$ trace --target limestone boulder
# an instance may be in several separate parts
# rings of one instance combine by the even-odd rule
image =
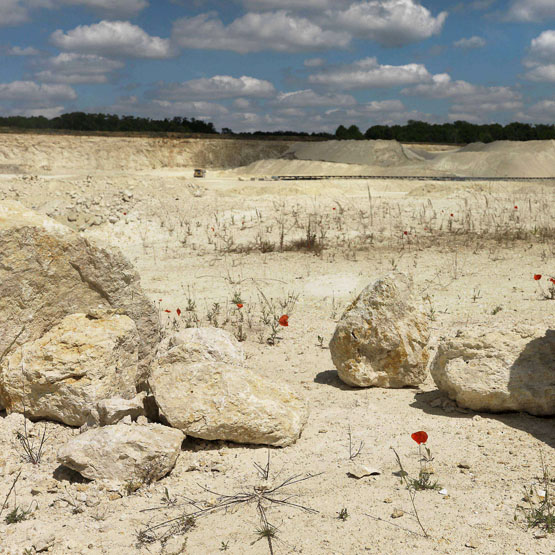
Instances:
[[[339,321],[329,346],[332,359],[341,380],[349,385],[362,387],[371,386],[394,388],[417,386],[425,380],[427,375],[429,328],[426,315],[414,299],[411,280],[405,274],[391,274],[365,288],[346,310]]]
[[[239,443],[264,444],[278,446],[284,446],[294,443],[300,436],[308,416],[308,412],[305,402],[285,385],[272,384],[246,368],[221,362],[192,362],[188,347],[184,344],[176,346],[154,363],[149,381],[150,386],[159,409],[170,425],[181,430],[188,435],[209,440],[227,440]]]
[[[162,356],[169,350],[178,345],[185,345],[183,352],[187,354],[189,363],[206,361],[223,362],[230,364],[237,364],[241,365],[245,362],[245,357],[243,349],[241,345],[233,335],[221,329],[213,327],[206,327],[202,328],[188,328],[170,335],[162,340],[157,353]]]
[[[478,411],[498,412],[511,411],[524,411],[534,415],[545,416],[555,415],[555,330],[521,326],[516,329],[492,329],[484,327],[475,327],[458,332],[455,337],[441,339],[430,370],[437,387],[462,407]]]
[[[154,306],[142,292],[138,274],[117,249],[100,248],[67,227],[14,201],[1,201],[0,206],[0,331],[0,354],[14,350],[17,346],[40,338],[69,314],[90,312],[99,309],[115,309],[128,316],[135,322],[140,337],[139,348],[139,383],[146,383],[148,365],[159,340],[160,328],[158,316]]]
[[[185,436],[181,431],[158,424],[137,425],[139,424],[125,425],[119,424],[89,430],[73,438],[60,448],[57,455],[59,463],[78,472],[87,479],[106,482],[113,484],[138,483],[150,483],[160,479],[171,471],[175,465]]]
[[[26,343],[6,356],[0,367],[0,402],[5,406],[8,413],[25,411],[28,417],[35,419],[43,418],[59,421],[72,426],[80,426],[86,422],[90,412],[100,401],[114,397],[131,399],[137,394],[135,385],[137,377],[139,337],[135,323],[132,319],[124,315],[112,314],[108,312],[94,317],[84,314],[69,315],[38,339]]]

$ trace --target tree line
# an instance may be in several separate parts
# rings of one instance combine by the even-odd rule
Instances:
[[[218,134],[213,123],[193,118],[181,117],[168,118],[161,120],[132,116],[120,116],[111,114],[95,113],[71,112],[50,119],[43,116],[36,116],[26,117],[22,116],[0,117],[0,127],[4,127],[24,129],[53,130],[115,132],[162,132],[187,133]]]
[[[333,134],[323,132],[313,133],[293,131],[262,131],[234,133],[231,129],[224,127],[221,131],[221,136],[234,136],[244,138],[301,137],[307,140],[337,139],[344,140],[382,139],[389,140],[394,139],[400,142],[411,142],[457,144],[465,144],[475,142],[487,143],[499,140],[514,140],[519,141],[555,139],[555,124],[533,124],[514,122],[506,125],[496,124],[475,124],[464,121],[456,121],[452,123],[434,124],[410,119],[406,125],[375,125],[367,129],[364,134],[355,124],[348,127],[340,125]],[[142,117],[97,113],[71,112],[50,119],[43,116],[20,116],[0,117],[0,127],[31,130],[61,130],[85,132],[131,132],[201,134],[219,134],[213,123],[193,118],[181,117],[166,118],[161,120]]]
[[[349,140],[378,139],[389,140],[394,139],[400,142],[414,142],[452,144],[466,144],[474,142],[488,143],[500,140],[522,141],[555,139],[555,124],[532,124],[513,122],[504,126],[496,123],[490,124],[474,124],[464,121],[456,121],[452,123],[434,124],[420,121],[410,120],[404,125],[376,125],[368,128],[364,134],[360,130],[355,124],[347,128],[341,124],[335,132],[335,138],[342,140],[351,139]]]

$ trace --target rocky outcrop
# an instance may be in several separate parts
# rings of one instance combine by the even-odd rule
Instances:
[[[16,201],[0,201],[0,330],[0,356],[14,350],[17,346],[40,338],[69,314],[79,313],[92,314],[97,310],[114,309],[135,321],[139,336],[139,385],[146,382],[148,365],[159,339],[159,321],[154,307],[141,291],[138,275],[119,251],[96,246],[68,228],[41,214],[27,209]]]
[[[236,442],[285,446],[295,442],[299,437],[306,422],[308,414],[304,401],[284,385],[271,384],[251,371],[240,366],[214,361],[195,361],[186,343],[175,347],[155,361],[149,383],[160,411],[171,426],[180,429],[188,435],[209,440],[221,439]]]
[[[181,431],[157,424],[137,425],[120,424],[89,430],[73,438],[58,451],[58,460],[61,464],[78,472],[84,477],[93,480],[109,482],[113,484],[137,484],[150,483],[160,479],[171,471],[178,457],[184,436]]]
[[[455,337],[441,339],[431,367],[432,376],[438,388],[462,407],[478,411],[500,412],[507,411],[525,411],[533,415],[546,416],[555,415],[555,330],[522,326],[517,329],[491,329],[483,327],[476,327],[458,332]]]
[[[429,352],[427,346],[429,338],[429,329],[426,315],[414,300],[411,281],[408,277],[402,274],[391,274],[364,289],[353,303],[347,308],[337,326],[329,345],[333,362],[337,369],[340,379],[348,385],[364,387],[371,386],[395,388],[420,385],[425,379]]]
[[[86,422],[92,409],[102,400],[118,397],[132,399],[136,394],[139,337],[134,321],[127,316],[107,312],[94,317],[84,314],[75,314],[67,316],[57,325],[38,339],[26,343],[6,357],[0,367],[0,403],[10,412],[25,412],[28,417],[35,419],[43,418],[59,421],[72,426],[80,426]]]

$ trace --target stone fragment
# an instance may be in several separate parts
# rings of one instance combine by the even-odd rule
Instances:
[[[480,326],[460,331],[455,337],[441,338],[431,369],[432,376],[438,388],[461,406],[472,410],[493,412],[524,411],[537,416],[555,415],[555,330],[537,327],[521,326],[515,329],[502,328],[496,329]]]
[[[158,424],[139,425],[133,424],[128,426],[114,425],[93,429],[74,437],[58,450],[58,460],[61,464],[78,472],[87,479],[122,485],[127,482],[140,484],[153,482],[160,479],[172,470],[179,454],[184,435],[181,431]]]
[[[298,439],[307,420],[308,412],[303,400],[284,385],[271,384],[251,371],[239,366],[218,362],[191,362],[191,354],[185,343],[173,348],[165,355],[157,359],[153,366],[149,382],[160,411],[171,426],[183,430],[187,435],[210,440],[220,439],[243,443],[265,444],[279,446],[289,445]]]
[[[94,308],[114,309],[128,316],[135,322],[140,336],[139,351],[140,372],[138,378],[140,383],[146,383],[149,362],[158,343],[160,330],[158,317],[154,306],[142,292],[137,273],[117,249],[100,248],[67,227],[14,201],[2,201],[0,205],[0,325],[0,353],[8,353],[24,343],[38,339],[70,313],[88,313]]]
[[[132,399],[126,399],[119,397],[104,399],[97,403],[97,409],[99,417],[99,423],[101,426],[115,424],[127,416],[136,421],[138,417],[145,414],[144,404],[144,400],[146,396],[146,392],[142,392]]]
[[[9,413],[13,412],[26,413],[28,417],[36,419],[42,418],[59,421],[72,426],[80,426],[86,422],[92,409],[101,401],[117,396],[132,399],[136,394],[136,383],[138,367],[138,348],[139,338],[135,324],[128,316],[106,313],[93,316],[84,314],[75,314],[67,316],[39,339],[30,341],[11,353],[0,366],[0,401]]]
[[[164,355],[169,350],[178,345],[184,345],[183,353],[187,355],[187,363],[203,362],[207,362],[211,361],[242,365],[245,361],[245,357],[243,349],[241,345],[233,335],[221,329],[213,327],[207,327],[203,328],[187,328],[169,336],[161,342],[158,351],[159,355]]]
[[[396,388],[420,385],[425,379],[429,353],[428,349],[429,329],[427,318],[424,312],[416,303],[413,297],[411,280],[405,275],[396,273],[389,275],[364,289],[343,314],[330,341],[330,352],[340,378],[348,385],[361,387],[372,386]]]

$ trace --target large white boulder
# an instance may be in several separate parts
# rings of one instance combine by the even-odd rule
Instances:
[[[24,413],[29,417],[35,419],[43,418],[59,421],[72,426],[80,426],[86,422],[91,411],[100,401],[114,397],[132,399],[136,394],[139,337],[135,323],[129,316],[105,313],[94,317],[84,314],[69,315],[38,339],[26,343],[4,358],[0,366],[0,404],[6,407],[8,413],[15,412]]]
[[[502,412],[507,411],[525,411],[533,415],[546,416],[555,415],[555,330],[522,326],[516,329],[475,327],[458,332],[455,337],[442,338],[431,366],[431,374],[438,388],[463,407],[478,411]]]
[[[118,250],[100,248],[65,226],[14,201],[1,201],[0,206],[0,331],[0,355],[12,351],[24,343],[38,339],[70,313],[87,313],[100,309],[115,309],[131,318],[135,323],[140,336],[139,349],[139,385],[146,382],[148,365],[159,340],[160,328],[157,312],[140,288],[139,276]]]
[[[362,387],[373,386],[395,388],[420,385],[426,378],[426,370],[429,354],[427,345],[429,340],[429,328],[426,315],[414,300],[411,280],[403,274],[391,274],[364,289],[345,311],[337,325],[329,346],[332,359],[341,380],[349,385]]]
[[[309,415],[305,402],[285,385],[273,384],[249,370],[237,365],[213,361],[192,361],[186,343],[175,347],[157,359],[152,368],[149,384],[161,413],[170,425],[192,436],[210,440],[227,440],[235,442],[285,446],[295,442],[299,437]]]
[[[112,484],[139,483],[149,483],[160,479],[172,470],[180,452],[182,442],[185,437],[181,431],[158,424],[139,425],[135,424],[129,425],[119,424],[89,430],[73,438],[59,449],[57,457],[61,464],[78,472],[87,479],[108,482]]]

